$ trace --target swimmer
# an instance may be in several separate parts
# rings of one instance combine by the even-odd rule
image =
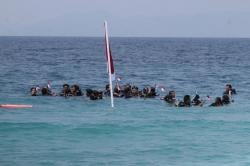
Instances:
[[[90,89],[86,89],[86,96],[90,98],[90,100],[96,100],[104,98],[103,97],[103,92],[101,91],[94,90]]]
[[[183,101],[179,102],[178,107],[190,107],[191,105],[191,99],[190,95],[186,95],[183,97]]]
[[[39,85],[35,87],[37,93],[39,93],[41,89],[40,89]]]
[[[231,84],[226,84],[224,93],[222,94],[231,95],[236,95],[237,94],[235,89],[233,89]]]
[[[223,105],[227,105],[230,104],[230,97],[228,95],[224,94],[222,97],[222,101]]]
[[[131,85],[131,95],[134,97],[139,97],[140,95],[139,88],[138,87],[133,85],[132,87]]]
[[[176,102],[176,95],[175,91],[171,90],[173,91],[169,91],[168,95],[167,95],[163,98],[167,103],[171,104],[175,104]]]
[[[73,96],[82,96],[83,95],[81,90],[79,86],[77,85],[72,85],[70,88],[70,95]]]
[[[105,90],[104,95],[106,96],[110,96],[110,87],[108,83],[105,87]]]
[[[29,90],[31,91],[31,96],[37,96],[37,94],[38,96],[37,91],[35,87],[33,87]]]
[[[93,92],[93,90],[91,89],[86,89],[86,96],[89,97],[90,97],[90,96]]]
[[[148,97],[153,97],[157,96],[156,90],[155,87],[149,87]]]
[[[130,84],[126,84],[126,86],[125,84],[123,90],[124,88],[123,93],[123,94],[125,98],[129,98],[133,97],[132,90],[132,86]]]
[[[64,84],[63,87],[63,89],[61,93],[60,92],[60,96],[65,96],[66,97],[71,95],[70,86],[68,84]]]
[[[196,96],[193,98],[192,103],[193,106],[203,106],[203,102],[199,99],[200,97],[197,93]]]
[[[223,106],[223,103],[220,97],[216,97],[215,100],[216,101],[209,106],[215,107],[218,107]]]
[[[122,91],[116,87],[114,89],[113,96],[116,97],[123,97],[124,96]]]
[[[153,97],[157,96],[155,87],[147,87],[143,89],[142,96],[140,97]]]
[[[41,91],[43,96],[52,96],[52,94],[50,90],[49,91],[48,87],[43,87]]]
[[[102,91],[100,91],[94,90],[93,93],[96,98],[97,96],[97,99],[102,99],[103,98],[103,94]]]

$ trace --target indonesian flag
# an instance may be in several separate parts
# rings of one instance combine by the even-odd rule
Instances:
[[[116,80],[115,79],[114,67],[113,60],[112,56],[111,49],[108,36],[107,32],[107,28],[105,25],[105,48],[106,52],[107,68],[107,72],[111,74],[112,81]],[[110,63],[111,73],[109,70],[109,65]]]

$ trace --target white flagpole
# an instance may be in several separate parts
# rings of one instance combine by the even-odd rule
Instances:
[[[110,90],[111,102],[111,107],[114,107],[113,94],[112,79],[111,71],[110,56],[110,52],[109,41],[108,32],[107,25],[107,21],[104,22],[105,26],[106,42],[107,57],[108,59],[108,67],[109,71],[108,69],[109,73],[108,71],[109,75],[109,86]]]

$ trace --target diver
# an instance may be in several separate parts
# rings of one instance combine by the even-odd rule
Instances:
[[[144,88],[142,92],[142,96],[140,97],[146,97],[151,98],[157,96],[155,87],[147,87],[145,88]]]
[[[103,92],[101,91],[94,90],[92,94],[90,95],[90,99],[92,100],[95,99],[93,100],[98,99],[103,99]]]
[[[224,93],[222,94],[231,95],[229,96],[233,95],[236,95],[237,94],[235,89],[233,89],[231,84],[226,84]]]
[[[117,87],[114,88],[113,96],[116,97],[123,97],[124,95],[122,90],[121,90]]]
[[[140,92],[138,87],[133,85],[132,87],[131,85],[131,95],[134,97],[139,97],[141,93],[142,92]]]
[[[224,94],[222,97],[222,101],[223,105],[227,105],[231,103],[230,100],[230,99],[229,95]]]
[[[86,89],[86,96],[89,97],[93,92],[93,90],[91,89]]]
[[[110,96],[110,85],[108,83],[105,87],[104,95],[106,96]]]
[[[63,86],[63,90],[61,91],[60,96],[66,96],[64,97],[71,96],[71,92],[70,87],[68,84],[64,84]]]
[[[126,86],[125,84],[123,90],[124,88],[123,93],[123,94],[125,98],[129,98],[133,97],[132,90],[132,86],[130,84],[126,84]]]
[[[220,97],[216,97],[215,100],[216,101],[209,106],[215,107],[218,107],[223,106],[223,103]]]
[[[172,91],[169,91],[168,95],[167,95],[163,98],[167,103],[171,104],[175,104],[176,102],[176,95],[175,91],[171,90]]]
[[[82,96],[83,94],[79,86],[77,85],[72,85],[70,88],[70,95],[73,96]]]
[[[149,87],[148,90],[149,90],[147,96],[149,97],[153,97],[157,96],[156,90],[155,87]]]
[[[37,95],[37,91],[36,87],[32,87],[30,90],[31,94],[31,96],[37,96],[38,94]]]
[[[44,96],[52,96],[52,94],[48,87],[43,87],[41,91],[43,97]]]
[[[190,107],[191,105],[191,99],[190,95],[186,95],[183,97],[183,101],[179,102],[177,106],[180,107]]]
[[[103,97],[103,92],[101,91],[94,90],[90,89],[86,89],[86,96],[90,98],[90,100],[96,100],[104,98]]]
[[[203,106],[203,102],[200,100],[200,96],[197,94],[196,94],[192,101],[192,105],[195,106]]]
[[[147,97],[148,91],[149,91],[147,87],[143,88],[142,92],[141,97]]]

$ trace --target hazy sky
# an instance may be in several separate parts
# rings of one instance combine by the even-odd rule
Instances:
[[[0,0],[0,35],[9,35],[14,36],[18,35],[53,36],[103,36],[103,22],[106,18],[109,24],[110,36],[123,36],[164,37],[250,37],[250,0]]]

